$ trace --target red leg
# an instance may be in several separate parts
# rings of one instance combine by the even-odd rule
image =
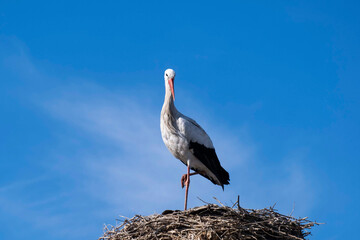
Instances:
[[[188,193],[190,181],[190,164],[188,160],[187,176],[186,184],[185,197],[185,203],[184,210],[187,210],[187,205]]]

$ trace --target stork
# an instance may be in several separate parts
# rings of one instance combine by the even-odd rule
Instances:
[[[184,209],[187,210],[187,203],[190,180],[191,175],[199,174],[208,179],[213,183],[221,186],[224,191],[224,185],[229,184],[229,173],[221,166],[211,139],[199,124],[192,119],[180,113],[176,108],[174,104],[175,99],[174,88],[175,71],[171,69],[167,69],[164,74],[165,84],[165,98],[161,113],[160,127],[161,129],[162,138],[166,146],[174,156],[187,166],[187,173],[181,177],[181,184],[182,188],[186,185]],[[190,173],[190,169],[195,172]]]

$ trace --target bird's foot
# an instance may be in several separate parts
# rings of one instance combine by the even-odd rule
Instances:
[[[188,179],[187,180],[188,176],[187,174],[183,174],[181,178],[181,187],[184,188],[185,184],[186,184]]]

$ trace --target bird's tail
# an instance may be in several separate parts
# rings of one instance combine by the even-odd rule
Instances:
[[[229,174],[222,166],[219,171],[216,173],[218,174],[216,174],[222,188],[224,191],[224,185],[228,185],[230,180],[229,178]]]

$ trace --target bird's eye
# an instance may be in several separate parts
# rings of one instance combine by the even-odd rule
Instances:
[[[168,74],[165,75],[168,76]]]

